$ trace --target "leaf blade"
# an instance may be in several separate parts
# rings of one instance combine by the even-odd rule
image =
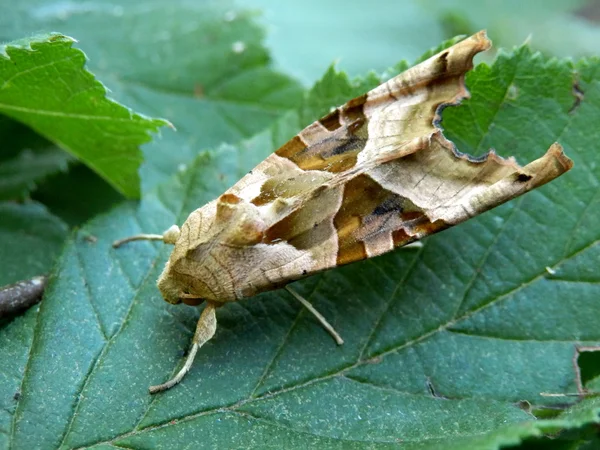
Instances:
[[[140,115],[107,98],[105,88],[91,73],[84,69],[85,59],[83,52],[72,47],[74,39],[58,34],[49,34],[6,44],[0,47],[0,112],[27,125],[59,146],[82,160],[126,196],[139,197],[139,179],[137,170],[143,159],[138,145],[150,141],[150,133],[169,123],[161,119],[150,119]]]

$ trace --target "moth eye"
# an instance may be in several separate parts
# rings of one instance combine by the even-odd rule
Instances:
[[[196,306],[202,303],[205,300],[202,298],[188,298],[184,297],[180,299],[180,300],[187,305],[194,306]]]

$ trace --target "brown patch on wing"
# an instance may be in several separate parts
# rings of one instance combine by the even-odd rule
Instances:
[[[448,226],[443,220],[431,221],[424,210],[416,205],[408,199],[384,187],[366,174],[360,174],[345,184],[343,200],[340,208],[334,219],[334,223],[338,236],[338,247],[337,264],[340,265],[379,255],[399,246],[405,245],[422,237],[440,231]]]
[[[367,250],[363,241],[350,240],[344,243],[344,247],[338,250],[337,259],[337,265],[342,265],[357,261],[363,260],[368,258]]]
[[[342,126],[340,119],[340,112],[338,108],[335,108],[333,111],[321,119],[320,118],[319,123],[325,127],[328,131],[334,131]]]
[[[334,223],[338,236],[338,245],[337,264],[340,265],[374,256],[373,251],[378,254],[390,249],[383,250],[379,252],[370,248],[377,242],[385,247],[387,238],[381,238],[382,234],[390,235],[391,231],[389,225],[398,223],[403,214],[405,199],[383,188],[369,176],[362,174],[345,183],[342,204],[334,219]]]
[[[339,173],[350,169],[355,166],[358,153],[364,148],[367,138],[367,129],[364,117],[357,117],[350,123],[343,125],[339,123],[340,113],[337,108],[333,113],[308,127],[291,141],[275,152],[278,156],[286,158],[293,162],[301,169],[327,171],[333,173]]]
[[[348,102],[307,127],[298,135],[275,152],[278,156],[286,158],[295,163],[302,170],[319,170],[338,173],[352,169],[356,164],[358,154],[363,150],[368,138],[368,120],[364,113],[364,106],[368,98],[367,93]]]
[[[293,161],[295,157],[303,152],[307,147],[307,146],[297,134],[289,141],[280,148],[274,153],[282,157],[287,158]]]
[[[414,240],[411,236],[406,233],[406,230],[402,229],[400,229],[392,232],[392,237],[395,248],[396,247],[405,245]]]
[[[219,197],[219,202],[233,205],[238,204],[242,201],[239,197],[234,194],[230,193],[225,193]]]

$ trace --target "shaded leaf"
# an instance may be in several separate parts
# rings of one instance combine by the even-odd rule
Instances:
[[[37,187],[38,183],[50,175],[66,170],[69,162],[75,160],[69,154],[61,150],[25,126],[5,116],[0,115],[0,141],[2,145],[0,149],[0,200],[21,199]]]
[[[73,164],[68,172],[56,174],[47,178],[39,186],[31,195],[33,199],[46,205],[51,212],[63,220],[72,227],[81,225],[96,215],[107,211],[123,201],[124,197],[116,191],[105,181],[83,164]]]
[[[16,157],[12,159],[0,162],[0,200],[4,200],[20,198],[35,188],[37,182],[58,171],[63,171],[67,169],[67,164],[71,159],[67,153],[55,147],[51,147],[44,150],[39,150],[35,152],[30,150],[25,150]]]
[[[34,202],[23,204],[4,202],[0,204],[0,261],[4,261],[0,273],[0,286],[38,275],[49,273],[53,260],[58,254],[67,235],[67,227],[62,221],[49,213],[45,207]]]

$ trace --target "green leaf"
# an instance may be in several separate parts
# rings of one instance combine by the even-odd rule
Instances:
[[[71,227],[79,226],[95,216],[105,212],[123,201],[124,197],[116,191],[105,181],[83,164],[74,164],[67,173],[59,173],[47,178],[31,195],[33,199],[46,205],[51,212],[62,219]]]
[[[0,16],[0,32],[9,39],[30,32],[59,30],[78,39],[89,58],[89,69],[111,89],[111,97],[147,115],[166,117],[178,131],[164,130],[161,138],[143,147],[145,163],[141,168],[142,191],[148,190],[191,162],[203,150],[249,138],[269,126],[286,112],[297,107],[302,98],[303,89],[296,81],[271,68],[269,55],[262,44],[263,30],[254,21],[253,14],[237,9],[230,0],[204,2],[148,0],[115,4],[63,2],[51,3],[35,0],[24,0],[17,5],[7,4]]]
[[[588,399],[555,419],[535,419],[537,410],[564,405],[572,397],[547,397],[541,393],[572,393],[577,389],[572,361],[576,345],[600,345],[597,319],[599,236],[599,170],[595,161],[596,123],[600,115],[599,60],[571,62],[545,59],[523,47],[500,57],[493,66],[479,65],[467,80],[473,98],[462,106],[445,110],[443,125],[462,150],[480,152],[492,142],[501,154],[514,153],[521,161],[542,154],[552,141],[559,140],[575,162],[575,168],[557,181],[453,229],[427,239],[419,250],[404,250],[328,272],[295,285],[335,326],[347,343],[337,348],[327,333],[283,291],[269,293],[219,309],[217,336],[200,351],[193,368],[180,385],[152,398],[146,388],[170,377],[189,345],[198,314],[195,308],[165,304],[154,284],[171,249],[150,243],[136,243],[114,250],[111,241],[137,232],[156,232],[183,221],[189,212],[222,192],[277,145],[299,122],[298,115],[290,114],[240,148],[226,147],[200,156],[186,170],[145,197],[140,205],[125,204],[91,222],[69,240],[42,307],[28,368],[9,434],[12,448],[144,447],[181,448],[198,441],[209,447],[275,447],[392,448],[400,444],[409,449],[495,449],[570,428],[577,435],[600,418],[597,399]],[[585,98],[577,105],[572,92],[575,68]],[[94,242],[84,239],[89,233],[98,239]]]
[[[0,149],[0,200],[21,199],[35,189],[39,183],[51,175],[66,170],[69,162],[75,160],[69,154],[61,150],[23,125],[6,117],[0,115],[0,141],[3,145]]]
[[[67,235],[67,227],[61,220],[50,214],[44,206],[34,202],[23,204],[0,202],[0,261],[4,261],[0,273],[0,286],[8,284],[21,280],[48,273],[54,259],[58,254]]]
[[[107,98],[105,88],[91,73],[84,69],[85,55],[79,50],[72,47],[73,39],[59,34],[51,34],[20,40],[0,46],[0,112],[27,125],[86,163],[121,192],[130,197],[139,197],[139,179],[137,170],[142,160],[139,145],[150,140],[149,133],[168,123],[163,120],[146,118]]]
[[[50,174],[67,169],[67,164],[71,159],[67,153],[55,147],[51,147],[37,152],[25,150],[16,157],[5,161],[0,162],[0,200],[8,200],[22,197],[36,186],[36,182],[45,178]]]
[[[2,266],[0,273],[0,287],[21,280],[48,273],[61,248],[67,233],[67,227],[62,221],[51,215],[41,204],[31,203],[22,205],[11,203],[0,203],[0,259]],[[8,430],[10,430],[13,416],[17,403],[26,364],[29,356],[38,310],[37,306],[31,308],[23,315],[9,320],[0,318],[0,448],[7,448],[9,441]]]

